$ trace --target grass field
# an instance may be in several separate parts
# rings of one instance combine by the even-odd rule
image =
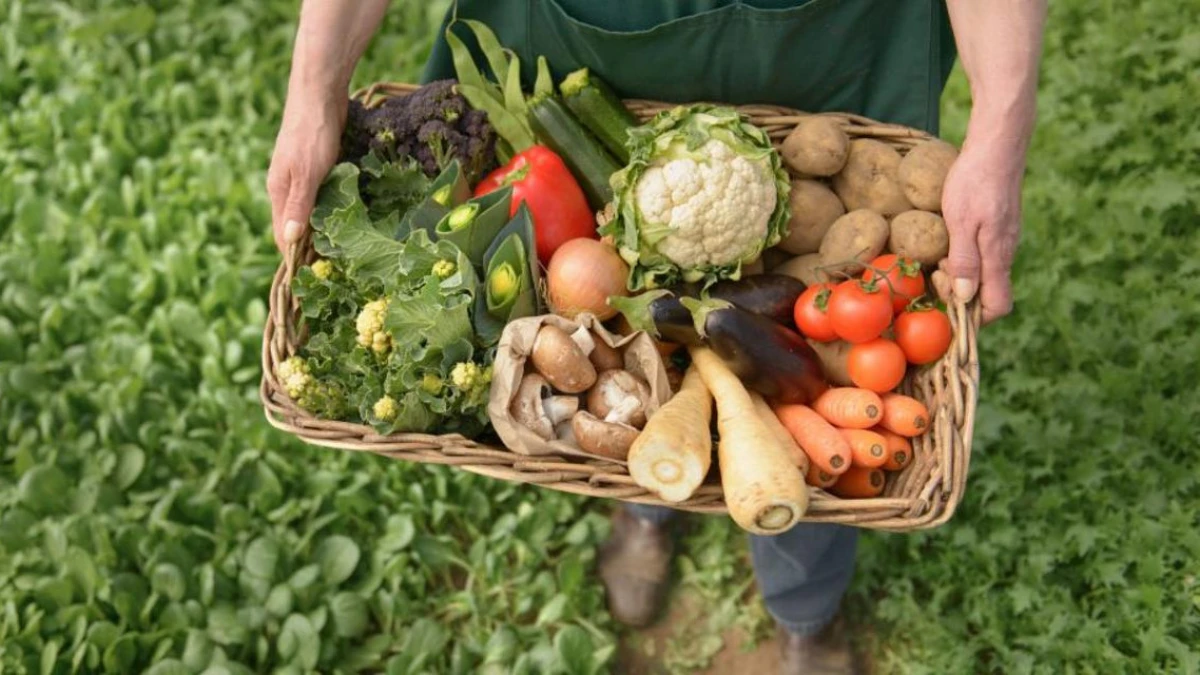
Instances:
[[[0,1],[0,672],[300,673],[313,672],[596,673],[611,669],[621,632],[607,615],[591,568],[610,505],[460,473],[310,448],[267,427],[255,398],[266,291],[275,264],[263,179],[280,111],[297,2]],[[1200,129],[1196,117],[1200,6],[1195,3],[1052,2],[1040,105],[1025,197],[1026,227],[1016,269],[1016,312],[982,335],[982,397],[967,497],[953,523],[927,534],[865,535],[851,611],[881,673],[1200,673],[1200,391]],[[680,672],[704,664],[730,625],[760,634],[767,621],[751,593],[742,537],[726,520],[696,520],[678,564],[683,583],[715,609],[660,656]],[[396,1],[355,82],[414,77],[445,2]],[[959,141],[969,104],[959,73],[945,96],[945,136]]]

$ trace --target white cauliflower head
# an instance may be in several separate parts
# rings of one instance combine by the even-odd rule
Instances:
[[[657,244],[658,251],[681,268],[730,265],[757,254],[769,232],[769,225],[778,197],[770,165],[766,158],[750,159],[738,154],[721,140],[710,140],[695,153],[686,153],[661,165],[647,168],[635,188],[635,199],[647,231],[665,227],[669,232]]]
[[[669,285],[679,280],[692,281],[739,278],[741,265],[758,257],[762,250],[780,241],[787,226],[790,182],[779,156],[764,131],[745,122],[734,109],[719,106],[697,105],[678,107],[631,131],[631,162],[613,176],[615,218],[601,228],[601,234],[613,235],[623,258],[631,265],[629,288],[635,290]]]

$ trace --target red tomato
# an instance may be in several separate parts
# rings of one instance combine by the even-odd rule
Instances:
[[[952,342],[952,326],[946,314],[938,309],[915,309],[902,312],[895,321],[895,340],[903,351],[908,362],[915,364],[927,364],[935,361],[945,354]]]
[[[852,343],[862,343],[879,337],[891,322],[894,313],[890,296],[886,291],[875,284],[868,284],[855,279],[851,279],[838,284],[831,293],[827,310],[832,326],[838,337]]]
[[[919,263],[907,258],[900,258],[894,254],[886,254],[878,257],[871,261],[870,266],[863,275],[863,279],[868,282],[879,278],[878,284],[890,294],[895,315],[901,313],[910,302],[924,294],[926,289],[926,282]],[[877,269],[884,273],[882,278],[874,271]]]
[[[796,325],[805,336],[820,342],[830,342],[836,340],[838,336],[833,329],[827,310],[828,301],[835,284],[829,283],[820,283],[808,287],[799,297],[794,308],[794,317]]]
[[[903,350],[894,342],[880,338],[866,342],[852,345],[847,356],[847,372],[854,385],[881,394],[894,390],[902,381],[907,369],[907,363]]]

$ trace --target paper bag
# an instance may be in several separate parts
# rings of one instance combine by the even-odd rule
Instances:
[[[510,408],[526,370],[526,362],[531,353],[539,329],[546,323],[553,324],[571,334],[581,326],[591,329],[594,339],[622,350],[626,370],[642,378],[650,388],[650,399],[646,411],[647,419],[672,396],[665,364],[651,337],[641,330],[625,337],[612,334],[592,314],[583,314],[573,321],[557,315],[547,314],[516,319],[505,326],[495,355],[488,411],[493,427],[506,447],[516,453],[533,456],[560,455],[600,459],[623,464],[622,460],[592,455],[569,443],[558,440],[545,440],[513,418]],[[585,409],[586,395],[585,391],[580,397],[580,410]]]

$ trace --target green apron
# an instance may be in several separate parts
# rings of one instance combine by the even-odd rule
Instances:
[[[850,112],[938,133],[940,96],[955,59],[954,43],[943,0],[459,0],[446,16],[421,81],[455,77],[444,31],[452,13],[486,22],[504,45],[520,55],[526,81],[532,83],[537,55],[545,55],[557,80],[584,65],[609,83],[620,96],[674,102],[709,101],[733,104],[772,103],[812,112],[827,111]],[[465,26],[454,28],[467,44],[475,44]]]

